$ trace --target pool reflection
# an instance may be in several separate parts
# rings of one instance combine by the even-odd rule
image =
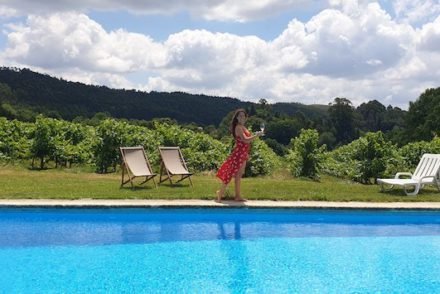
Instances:
[[[440,213],[436,211],[368,211],[312,210],[200,209],[30,209],[0,209],[0,247],[71,245],[95,245],[187,241],[208,240],[236,240],[278,237],[300,238],[305,237],[342,237],[387,236],[440,235]]]

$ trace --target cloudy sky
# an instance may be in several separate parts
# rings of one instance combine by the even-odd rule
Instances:
[[[111,0],[0,0],[0,64],[4,66],[24,67],[64,79],[115,88],[137,89],[145,91],[180,91],[232,97],[255,102],[262,98],[272,102],[291,102],[328,104],[336,97],[349,98],[355,106],[375,98],[382,103],[407,109],[409,101],[414,101],[427,87],[440,87],[440,0],[257,0],[253,1],[231,0],[127,0],[123,1]]]

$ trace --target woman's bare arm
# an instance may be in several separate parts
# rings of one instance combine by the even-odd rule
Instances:
[[[235,132],[236,136],[240,138],[243,142],[248,144],[258,137],[263,133],[260,132],[256,132],[254,135],[248,136],[245,134],[245,127],[240,125],[237,125],[235,129]]]

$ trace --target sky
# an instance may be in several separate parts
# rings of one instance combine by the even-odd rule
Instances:
[[[305,104],[329,104],[337,97],[348,98],[354,106],[375,99],[383,104],[408,109],[409,101],[415,101],[425,89],[440,87],[440,0],[383,0],[379,1],[357,0],[158,0],[99,0],[0,0],[0,65],[29,69],[67,80],[119,89],[136,89],[142,91],[183,91],[189,93],[231,97],[246,101],[257,102],[263,98],[270,102],[297,102]]]

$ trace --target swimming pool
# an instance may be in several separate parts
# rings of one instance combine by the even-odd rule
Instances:
[[[431,293],[440,291],[440,211],[394,211],[265,209],[81,209],[23,208],[0,208],[0,290],[5,293],[115,292],[134,293],[144,292],[223,293],[324,293],[418,292]]]

